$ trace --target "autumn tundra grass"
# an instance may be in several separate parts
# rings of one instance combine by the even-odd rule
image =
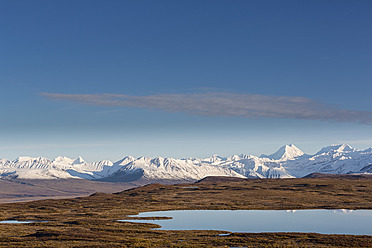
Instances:
[[[126,219],[126,215],[132,215],[147,211],[193,209],[339,209],[372,209],[372,179],[360,177],[310,178],[293,179],[244,179],[211,177],[192,184],[180,184],[172,185],[152,184],[112,194],[97,193],[90,196],[73,199],[45,200],[31,202],[0,204],[1,220],[27,220],[48,221],[25,224],[0,224],[0,245],[4,247],[160,247],[372,247],[372,236],[360,235],[326,235],[311,233],[233,233],[228,236],[219,236],[224,231],[167,231],[152,229],[157,225],[125,222],[118,222],[119,219]]]

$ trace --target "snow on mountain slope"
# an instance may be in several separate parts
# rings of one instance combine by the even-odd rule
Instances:
[[[282,165],[289,173],[297,177],[302,177],[315,172],[334,174],[368,173],[372,173],[372,149],[368,149],[364,151],[360,151],[348,145],[342,144],[344,145],[334,145],[323,148],[319,152],[312,156],[300,158],[292,161],[283,161]]]
[[[66,157],[59,156],[55,158],[52,162],[54,164],[58,165],[62,168],[64,166],[70,166],[72,163],[73,165],[74,159],[71,159],[67,157]]]
[[[340,144],[342,145],[333,145],[322,148],[320,151],[315,154],[316,155],[318,155],[327,153],[334,153],[332,154],[339,153],[348,153],[357,151],[357,150],[349,145],[345,144]]]
[[[50,165],[49,161],[46,162],[46,164],[41,164],[36,162],[33,164],[29,162],[19,164],[18,161],[8,161],[3,165],[2,163],[0,166],[0,178],[7,177],[11,177],[29,179],[50,179],[67,178],[71,178],[71,175],[65,171],[54,167]]]
[[[72,165],[76,165],[76,164],[80,165],[81,164],[85,164],[86,163],[82,157],[80,156],[74,160],[72,164]]]
[[[154,158],[141,157],[137,158],[129,156],[114,163],[108,160],[90,163],[85,162],[82,157],[72,159],[65,157],[58,157],[53,160],[41,157],[34,158],[30,157],[20,157],[12,161],[5,159],[0,159],[0,177],[13,177],[39,179],[72,178],[95,179],[115,178],[115,180],[136,180],[140,178],[151,179],[184,180],[197,180],[209,176],[226,176],[256,178],[283,178],[302,177],[315,172],[336,174],[359,173],[372,173],[372,148],[360,151],[346,144],[324,147],[314,155],[307,155],[293,145],[285,145],[276,152],[270,155],[262,155],[258,157],[251,155],[234,155],[226,158],[215,155],[204,159],[193,158],[179,159],[158,157]]]
[[[112,162],[108,160],[98,161],[100,162],[87,163],[80,157],[74,161],[70,167],[64,169],[70,174],[70,175],[76,177],[86,179],[99,179],[105,177],[110,174],[114,172],[115,171],[112,171],[114,167]],[[117,168],[116,170],[120,169],[121,168]]]
[[[112,167],[113,163],[107,160],[91,163],[86,163],[80,156],[76,159],[72,159],[65,157],[57,157],[52,161],[46,158],[40,157],[36,158],[28,157],[20,157],[15,160],[11,161],[4,159],[0,160],[0,177],[14,177],[28,179],[44,179],[67,178],[75,178],[94,179],[108,176],[101,172],[107,171],[106,167]]]
[[[224,160],[220,161],[220,166],[227,167],[225,168],[230,168],[236,172],[249,178],[291,178],[294,177],[287,173],[283,167],[279,164],[271,159],[265,158],[261,158],[251,155],[234,155]]]
[[[17,178],[28,179],[60,179],[75,178],[65,171],[60,170],[56,169],[6,169],[0,168],[0,178],[7,177]]]
[[[262,158],[269,158],[273,160],[287,160],[299,157],[305,154],[298,148],[295,145],[291,144],[289,145],[285,145],[281,147],[278,151],[270,155],[265,155],[263,154],[259,157]]]
[[[48,159],[41,157],[34,158],[28,157],[20,157],[15,160],[10,162],[8,165],[10,167],[15,167],[21,169],[44,169],[51,168],[51,161]]]
[[[20,157],[15,160],[11,161],[4,159],[0,160],[0,177],[16,177],[28,179],[46,179],[63,178],[67,178],[72,177],[68,173],[55,167],[50,160],[42,157],[33,158],[31,157]]]
[[[162,157],[152,158],[141,157],[133,161],[132,161],[125,165],[116,173],[130,174],[141,173],[143,178],[148,179],[156,179],[179,180],[196,180],[201,179],[207,176],[226,176],[239,177],[244,178],[244,176],[232,170],[232,169],[216,165],[213,165],[214,159],[209,160],[209,162],[203,162],[198,159],[185,159],[163,158]]]

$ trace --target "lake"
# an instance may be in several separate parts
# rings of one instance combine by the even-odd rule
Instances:
[[[119,220],[123,221],[141,223],[153,223],[161,226],[160,230],[217,230],[233,232],[251,232],[255,233],[264,232],[312,232],[326,234],[372,235],[372,210],[347,210],[343,209],[333,210],[315,209],[317,210],[192,210],[170,211],[145,212],[131,217],[170,217],[173,219],[149,220]]]
[[[25,221],[9,220],[3,220],[5,221],[0,221],[0,224],[22,224],[35,223],[32,221]]]
[[[37,223],[44,223],[49,221],[34,221],[36,220],[30,221],[32,220],[28,221],[24,221],[12,220],[3,220],[5,221],[0,221],[0,224],[22,224]]]

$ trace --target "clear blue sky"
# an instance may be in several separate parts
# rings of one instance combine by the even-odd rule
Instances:
[[[88,161],[106,159],[117,160],[127,155],[140,156],[206,157],[216,153],[222,155],[271,153],[284,144],[293,143],[308,153],[314,153],[324,146],[336,143],[348,143],[362,150],[372,145],[372,0],[254,1],[185,1],[103,1],[83,0],[65,1],[15,0],[0,2],[0,115],[0,158],[13,159],[21,155],[53,157],[60,155],[74,157],[81,155]]]

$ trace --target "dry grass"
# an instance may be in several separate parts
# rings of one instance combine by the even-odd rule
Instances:
[[[249,179],[251,180],[210,178],[194,184],[165,185],[154,184],[121,192],[116,194],[95,194],[91,196],[74,199],[46,200],[24,203],[0,204],[1,219],[36,220],[46,220],[50,222],[15,225],[16,224],[0,224],[0,245],[6,247],[35,247],[39,246],[48,247],[229,247],[233,246],[242,247],[372,247],[372,236],[332,235],[289,233],[262,233],[258,234],[242,233],[235,233],[229,236],[218,236],[221,231],[170,231],[150,230],[155,225],[147,224],[138,224],[115,221],[123,218],[127,215],[147,211],[187,209],[298,209],[321,208],[372,209],[372,179],[318,178],[288,179]]]

